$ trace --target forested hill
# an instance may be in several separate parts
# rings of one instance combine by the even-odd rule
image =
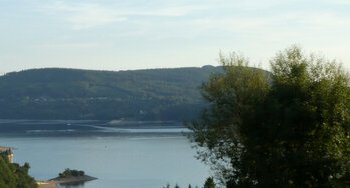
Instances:
[[[50,68],[46,69],[35,69],[9,73],[0,77],[0,119],[117,119],[146,120],[172,120],[181,121],[191,119],[203,108],[204,104],[200,94],[199,88],[204,81],[206,81],[211,74],[221,72],[223,68],[210,66],[205,66],[201,68],[152,69],[148,70],[122,71],[115,72],[111,71],[100,71]]]

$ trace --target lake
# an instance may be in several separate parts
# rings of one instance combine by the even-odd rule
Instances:
[[[208,168],[194,157],[196,153],[189,142],[186,137],[181,133],[187,130],[183,127],[171,126],[163,126],[159,123],[152,126],[140,123],[125,127],[125,124],[110,124],[106,122],[70,122],[35,121],[13,122],[2,121],[0,124],[0,145],[15,147],[15,162],[22,164],[27,161],[31,164],[30,175],[39,180],[46,180],[55,177],[66,168],[84,170],[87,175],[97,177],[98,179],[81,185],[69,187],[90,188],[161,188],[168,183],[172,185],[178,184],[182,187],[188,187],[188,184],[201,186],[210,174]],[[17,131],[12,131],[8,128],[11,124],[15,127]],[[58,125],[62,124],[63,129]]]

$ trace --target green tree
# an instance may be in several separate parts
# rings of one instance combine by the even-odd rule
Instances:
[[[75,177],[84,176],[85,174],[85,172],[84,171],[72,169],[67,168],[61,173],[59,173],[59,177],[62,178]]]
[[[0,155],[0,187],[13,188],[34,188],[38,187],[34,179],[28,175],[28,171],[30,167],[28,163],[25,163],[25,165],[21,166],[15,163],[11,164],[7,159],[7,158]]]
[[[205,188],[215,188],[216,186],[213,178],[212,177],[208,177],[205,182],[204,187]]]
[[[254,68],[248,68],[248,60],[234,54],[227,58],[222,56],[220,58],[225,70],[224,74],[213,76],[202,88],[205,99],[210,102],[210,107],[204,112],[201,118],[193,122],[190,126],[194,133],[191,138],[199,148],[199,157],[210,164],[218,173],[222,181],[229,187],[333,187],[349,178],[350,138],[349,132],[350,124],[350,87],[349,76],[340,66],[335,63],[313,55],[305,55],[300,48],[294,46],[279,53],[271,61],[272,72],[270,73]]]

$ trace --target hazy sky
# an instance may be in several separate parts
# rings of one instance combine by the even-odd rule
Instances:
[[[227,53],[233,51],[239,52],[249,57],[253,64],[260,64],[264,67],[268,67],[268,61],[276,52],[294,44],[300,45],[307,51],[320,52],[328,58],[340,60],[349,70],[350,66],[350,0],[344,0],[132,0],[126,1],[114,0],[0,0],[0,73],[40,67],[62,67],[107,70],[119,70],[153,68],[200,66],[209,64],[218,65],[217,58],[220,51]]]

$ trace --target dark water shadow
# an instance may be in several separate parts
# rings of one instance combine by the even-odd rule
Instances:
[[[78,183],[71,183],[59,184],[58,188],[84,188],[85,183],[84,182],[80,182]]]

